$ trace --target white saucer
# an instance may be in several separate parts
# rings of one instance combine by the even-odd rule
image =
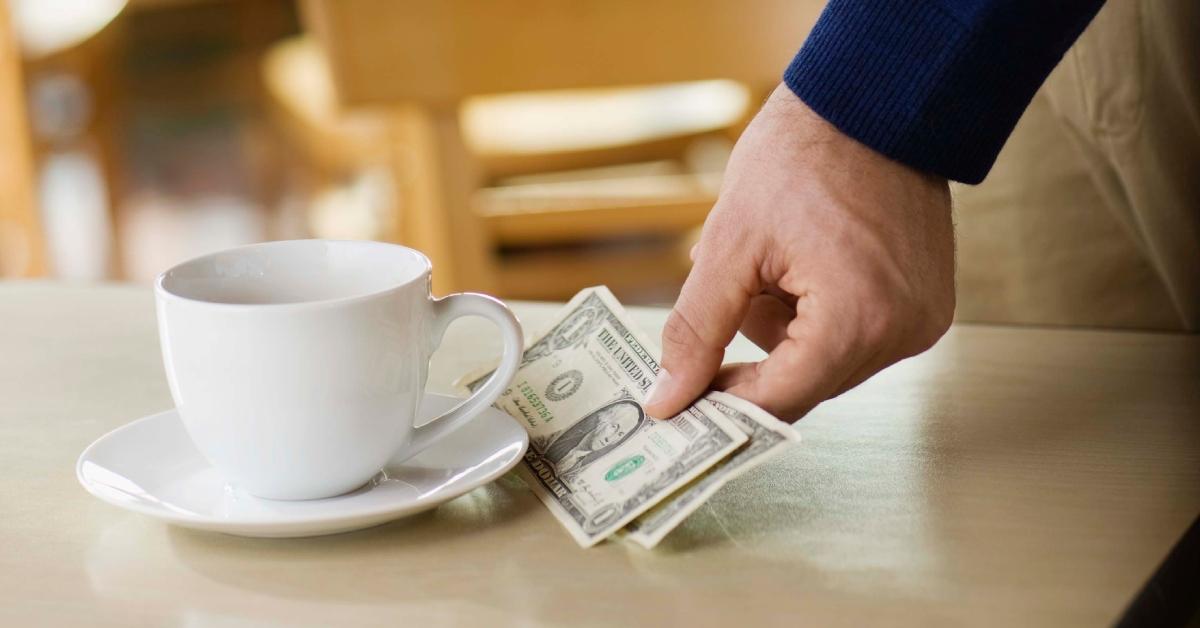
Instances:
[[[77,478],[90,493],[111,504],[180,526],[252,537],[292,537],[331,534],[369,527],[432,508],[493,480],[512,468],[521,458],[528,445],[527,433],[511,417],[490,407],[466,425],[419,454],[402,463],[391,463],[365,486],[353,492],[333,498],[305,501],[278,501],[256,498],[228,485],[194,447],[174,409],[138,420],[102,436],[82,453],[76,465]],[[451,397],[427,393],[418,415],[424,418],[441,414],[460,400]]]

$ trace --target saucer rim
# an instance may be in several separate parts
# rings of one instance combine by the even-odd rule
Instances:
[[[228,519],[218,519],[197,514],[173,511],[163,506],[156,507],[134,497],[126,500],[113,497],[100,490],[95,482],[85,479],[82,467],[95,449],[120,433],[142,423],[163,420],[181,420],[175,407],[142,417],[119,426],[98,437],[81,452],[75,463],[76,481],[91,495],[110,505],[184,527],[209,530],[245,536],[256,528],[270,528],[275,536],[282,532],[324,525],[347,524],[352,520],[375,520],[380,523],[419,513],[461,496],[472,490],[493,482],[510,471],[521,461],[529,446],[528,434],[513,418],[494,408],[488,408],[511,422],[521,436],[521,446],[510,462],[470,482],[468,486],[449,495],[434,493],[405,502],[395,507],[382,507],[374,510],[306,515],[280,515],[275,518],[261,517]],[[423,398],[436,397],[451,403],[451,407],[462,399],[449,395],[426,392]],[[316,500],[298,500],[317,502],[337,500],[359,488],[345,494]],[[212,465],[205,460],[206,469]],[[323,534],[315,531],[312,535]]]

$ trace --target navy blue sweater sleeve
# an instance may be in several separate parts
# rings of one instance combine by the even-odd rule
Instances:
[[[851,137],[902,163],[958,181],[977,183],[983,180],[1012,129],[1043,81],[1101,6],[1104,0],[830,0],[810,35],[786,71],[783,80],[809,107]]]

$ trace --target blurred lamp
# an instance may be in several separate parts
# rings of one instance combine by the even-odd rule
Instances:
[[[102,29],[114,19],[126,5],[127,0],[9,0],[14,28],[23,55],[29,58],[39,58],[74,46],[86,40]]]

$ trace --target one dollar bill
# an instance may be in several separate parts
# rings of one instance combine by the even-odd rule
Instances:
[[[518,374],[496,405],[518,419],[531,435],[531,446],[519,471],[546,506],[582,546],[591,546],[623,528],[623,537],[649,549],[653,547],[728,482],[798,442],[799,436],[791,427],[749,402],[722,392],[710,392],[678,416],[664,423],[649,420],[640,406],[645,393],[658,375],[658,346],[646,338],[607,289],[600,287],[584,290],[567,305],[546,330],[531,337]],[[472,390],[484,381],[493,368],[485,368],[460,380],[461,386]]]
[[[534,492],[580,545],[587,547],[600,542],[704,473],[749,440],[745,431],[711,404],[699,402],[669,420],[657,421],[648,417],[642,407],[643,398],[659,372],[659,349],[636,329],[627,313],[605,287],[584,289],[567,304],[546,332],[530,340],[515,379],[495,404],[518,420],[530,435],[530,447],[518,469]],[[486,379],[492,367],[461,379],[461,385],[472,390]]]

